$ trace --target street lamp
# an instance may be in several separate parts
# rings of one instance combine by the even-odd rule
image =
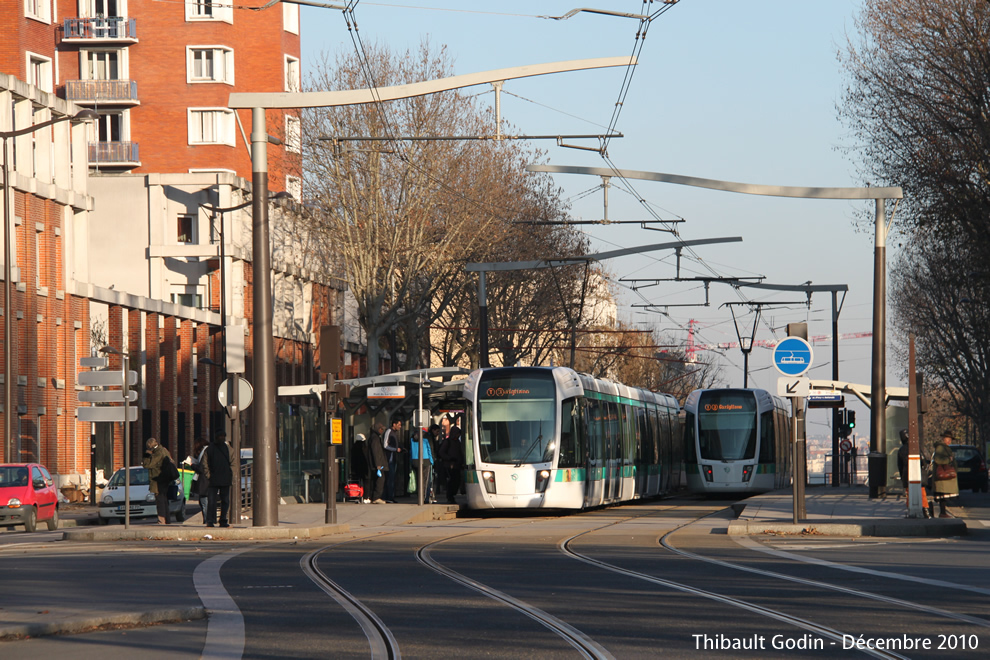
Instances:
[[[12,297],[11,285],[12,275],[12,264],[10,244],[10,207],[12,203],[8,164],[8,140],[32,133],[64,121],[85,121],[98,119],[99,115],[91,109],[84,109],[74,115],[67,115],[16,130],[1,132],[3,154],[2,163],[3,188],[4,196],[3,206],[4,260],[4,435],[3,462],[10,462],[12,449],[12,419],[13,409],[12,384],[13,380],[12,367],[11,335]]]
[[[235,378],[231,380],[228,370],[226,331],[227,321],[225,299],[226,295],[226,262],[224,228],[224,213],[240,210],[252,205],[253,199],[238,205],[224,208],[207,205],[199,206],[211,213],[211,226],[216,227],[214,222],[218,213],[220,217],[218,231],[219,237],[220,277],[221,350],[222,356],[220,364],[207,357],[199,360],[201,364],[220,367],[223,381],[227,381],[227,419],[230,430],[230,435],[235,467],[230,517],[236,524],[240,522],[241,494],[240,463],[241,435],[239,402],[238,397],[240,375],[235,373]],[[268,197],[269,201],[293,198],[290,193],[282,191]]]

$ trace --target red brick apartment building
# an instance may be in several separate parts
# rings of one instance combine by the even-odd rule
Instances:
[[[82,126],[67,121],[11,141],[11,209],[16,289],[12,295],[15,415],[9,449],[11,460],[41,460],[63,481],[87,481],[91,424],[77,422],[79,357],[91,355],[102,343],[127,352],[139,377],[138,421],[132,424],[132,460],[141,457],[141,438],[156,436],[181,459],[190,452],[195,436],[209,437],[223,421],[215,396],[222,373],[199,362],[204,358],[221,362],[221,328],[246,334],[247,379],[251,378],[251,208],[214,215],[202,205],[229,208],[251,200],[250,113],[226,108],[229,93],[298,90],[300,77],[299,6],[278,4],[257,12],[264,0],[232,4],[195,0],[0,0],[0,19],[5,35],[0,45],[0,131],[16,130],[86,108],[97,112],[99,119]],[[291,203],[271,207],[277,384],[315,383],[319,327],[336,319],[342,304],[342,287],[311,259],[301,221],[301,206]],[[298,112],[268,111],[268,132],[282,143],[268,145],[270,190],[285,190],[301,200],[301,127]],[[123,464],[122,425],[97,424],[97,466],[108,471]],[[218,243],[223,232],[223,259]],[[221,318],[221,296],[227,317]]]

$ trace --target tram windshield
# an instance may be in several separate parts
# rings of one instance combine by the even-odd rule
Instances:
[[[756,456],[757,438],[757,429],[756,400],[751,392],[741,391],[735,392],[718,391],[703,393],[698,404],[698,440],[701,459],[711,460],[738,460],[751,459]]]
[[[547,462],[553,460],[555,429],[555,384],[551,373],[537,370],[514,370],[510,372],[491,372],[483,375],[478,388],[478,415],[480,460],[487,463],[512,464]]]

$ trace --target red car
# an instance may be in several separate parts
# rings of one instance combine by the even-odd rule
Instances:
[[[45,467],[39,464],[27,463],[23,464],[0,464],[0,526],[11,526],[23,524],[26,532],[35,532],[38,521],[46,521],[49,530],[56,530],[59,522],[58,495],[51,476]]]

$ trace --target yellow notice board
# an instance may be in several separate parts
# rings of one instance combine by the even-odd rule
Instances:
[[[336,445],[343,445],[342,419],[338,417],[331,418],[331,444]]]

